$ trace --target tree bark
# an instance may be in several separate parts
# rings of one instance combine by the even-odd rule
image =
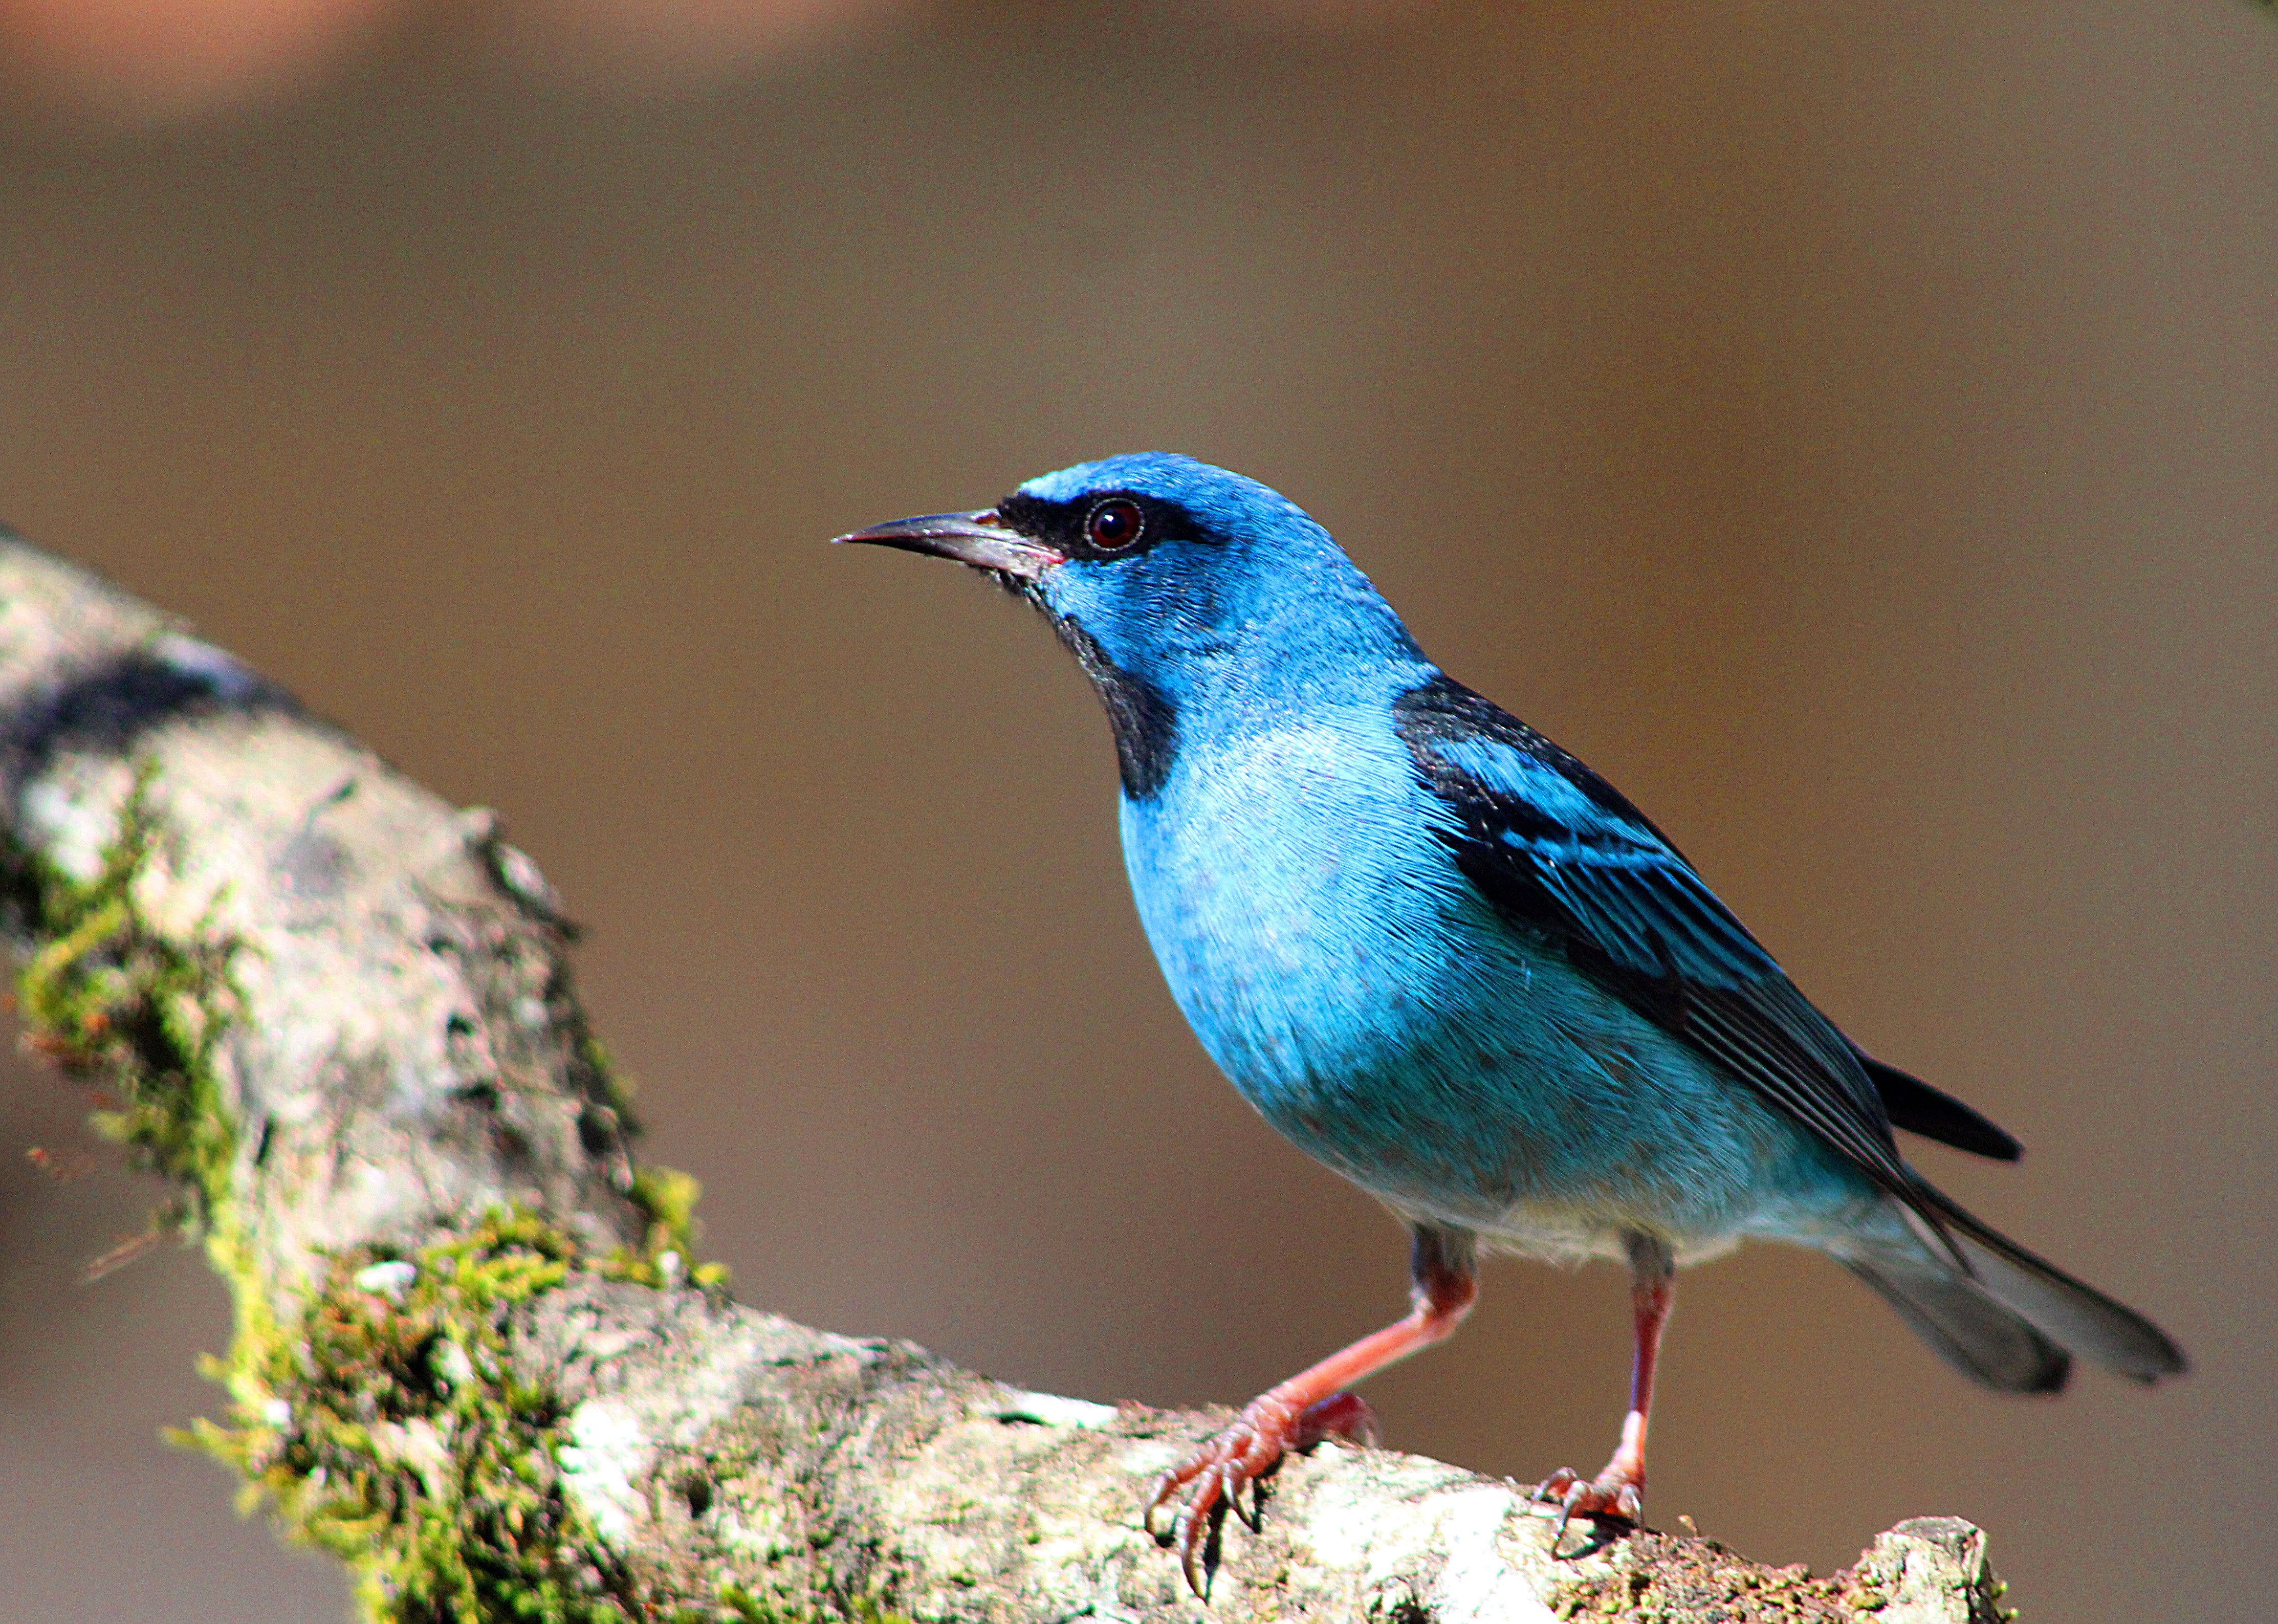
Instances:
[[[111,585],[0,534],[0,810],[5,923],[23,958],[19,1003],[28,1042],[105,1096],[96,1124],[180,1193],[155,1221],[193,1227],[234,1293],[238,1331],[218,1369],[230,1414],[186,1435],[238,1469],[287,1533],[349,1561],[375,1617],[426,1619],[883,1620],[1255,1620],[1301,1613],[1419,1624],[1617,1613],[1663,1620],[1840,1619],[1949,1624],[2000,1617],[1980,1533],[1961,1521],[1923,1518],[1880,1536],[1857,1568],[1827,1580],[1753,1564],[1698,1537],[1601,1535],[1581,1556],[1553,1558],[1550,1521],[1512,1485],[1416,1457],[1327,1444],[1272,1478],[1262,1532],[1221,1529],[1207,1613],[1137,1515],[1148,1480],[1227,1417],[1104,1406],[1011,1389],[898,1343],[848,1340],[736,1303],[692,1253],[692,1180],[634,1163],[632,1121],[573,992],[558,901],[489,812],[455,810],[233,660]]]

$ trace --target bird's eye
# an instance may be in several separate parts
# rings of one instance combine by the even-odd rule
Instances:
[[[1144,528],[1144,515],[1136,502],[1120,497],[1101,501],[1089,511],[1085,526],[1086,540],[1101,552],[1113,552],[1128,548],[1138,540]]]

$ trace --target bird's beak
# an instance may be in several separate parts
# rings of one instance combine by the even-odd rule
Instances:
[[[913,517],[837,537],[836,543],[880,545],[940,557],[1028,581],[1038,580],[1047,568],[1066,561],[1062,554],[1008,528],[993,509]]]

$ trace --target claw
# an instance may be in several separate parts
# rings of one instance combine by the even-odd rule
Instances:
[[[1577,1514],[1596,1519],[1615,1519],[1634,1525],[1640,1521],[1642,1507],[1642,1484],[1619,1466],[1611,1466],[1595,1480],[1585,1478],[1570,1467],[1558,1469],[1528,1492],[1529,1503],[1554,1503],[1560,1508],[1550,1552],[1558,1558],[1570,1521]]]
[[[1262,1483],[1253,1480],[1245,1483],[1236,1483],[1230,1486],[1226,1497],[1228,1510],[1253,1533],[1262,1533],[1262,1520],[1264,1489]],[[1246,1486],[1249,1491],[1246,1504],[1242,1491]]]
[[[1262,1531],[1263,1480],[1290,1451],[1303,1452],[1329,1437],[1357,1444],[1373,1441],[1374,1414],[1365,1402],[1349,1394],[1337,1393],[1300,1412],[1270,1393],[1252,1402],[1231,1425],[1156,1480],[1143,1513],[1143,1526],[1150,1536],[1174,1545],[1190,1589],[1207,1602],[1213,1513],[1221,1505],[1253,1532]],[[1184,1491],[1189,1491],[1167,1531],[1158,1529],[1158,1514]]]
[[[1174,1524],[1182,1572],[1196,1597],[1207,1600],[1208,1577],[1205,1568],[1212,1525],[1211,1512],[1225,1489],[1227,1462],[1208,1468],[1198,1480],[1193,1498],[1181,1511]]]

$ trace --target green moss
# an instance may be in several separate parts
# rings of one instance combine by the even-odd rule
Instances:
[[[236,1140],[212,1062],[217,1044],[236,1000],[227,977],[228,948],[187,949],[150,928],[134,896],[136,880],[151,857],[158,835],[147,801],[150,773],[140,770],[96,875],[80,881],[37,861],[19,864],[34,904],[34,928],[47,942],[22,968],[18,1001],[30,1044],[75,1078],[94,1086],[104,1102],[91,1119],[98,1132],[125,1147],[130,1164],[162,1174],[176,1186],[176,1198],[155,1220],[208,1235],[226,1220]]]
[[[667,1264],[655,1245],[592,1257],[570,1234],[524,1208],[490,1211],[468,1234],[417,1249],[363,1247],[333,1256],[312,1304],[296,1325],[274,1328],[243,1323],[229,1359],[210,1371],[232,1391],[234,1426],[202,1422],[179,1438],[237,1469],[248,1482],[248,1510],[265,1504],[288,1538],[330,1551],[350,1564],[368,1617],[408,1624],[516,1620],[539,1624],[594,1624],[653,1616],[668,1598],[636,1597],[630,1577],[562,1494],[558,1465],[568,1415],[557,1393],[515,1376],[509,1346],[516,1314],[578,1274],[655,1285],[678,1273],[703,1283],[710,1271]],[[684,1207],[652,1231],[685,1243],[693,1218]],[[692,1199],[694,1180],[660,1170],[660,1185]]]
[[[692,1624],[713,1624],[716,1620],[730,1624],[814,1624],[806,1616],[789,1613],[765,1598],[733,1583],[722,1587],[716,1607],[709,1610],[684,1609],[684,1617]]]
[[[229,976],[230,946],[184,944],[158,933],[141,911],[134,890],[162,839],[141,767],[94,877],[78,880],[19,850],[5,854],[6,903],[42,945],[19,975],[19,1006],[31,1045],[98,1092],[96,1127],[125,1147],[131,1164],[164,1175],[177,1193],[153,1224],[199,1235],[232,1290],[237,1321],[230,1353],[204,1366],[230,1392],[233,1425],[202,1421],[179,1437],[242,1474],[248,1510],[266,1504],[288,1538],[333,1552],[354,1569],[367,1614],[381,1620],[590,1624],[671,1614],[669,1597],[636,1597],[623,1568],[563,1498],[558,1461],[566,1418],[557,1394],[517,1379],[508,1354],[513,1315],[577,1273],[654,1286],[724,1286],[725,1269],[695,1262],[697,1180],[661,1167],[636,1170],[631,1198],[646,1221],[642,1240],[599,1257],[582,1253],[574,1237],[526,1211],[493,1210],[464,1233],[410,1252],[369,1247],[333,1255],[299,1317],[279,1322],[232,1201],[237,1138],[214,1061],[219,1039],[241,1003]],[[575,1079],[631,1130],[628,1088],[598,1041],[581,1036],[576,1059],[592,1075]],[[724,1594],[707,1616],[732,1620],[756,1617]]]
[[[707,1290],[725,1290],[730,1278],[726,1265],[697,1262],[696,1243],[699,1232],[694,1212],[703,1187],[695,1176],[663,1166],[635,1166],[627,1199],[645,1216],[645,1231],[639,1245],[615,1248],[601,1264],[608,1277],[662,1289],[690,1283]],[[640,1131],[631,1106],[633,1086],[600,1040],[584,1033],[576,1042],[576,1060],[585,1075],[577,1080],[608,1110],[626,1140],[636,1138]]]
[[[860,1599],[854,1603],[847,1616],[851,1624],[915,1624],[908,1615],[883,1608],[874,1601]]]
[[[129,1164],[168,1178],[174,1193],[150,1216],[152,1235],[171,1230],[203,1239],[210,1258],[231,1285],[240,1345],[273,1336],[267,1298],[241,1243],[241,1223],[232,1194],[237,1138],[215,1064],[218,1046],[241,1001],[229,974],[233,943],[183,944],[157,931],[142,912],[134,891],[162,837],[149,795],[156,767],[141,762],[93,878],[80,879],[20,849],[7,852],[7,889],[27,930],[44,943],[27,958],[18,977],[18,1006],[28,1044],[94,1091],[100,1104],[90,1119],[97,1132],[124,1147]]]
[[[723,1586],[715,1605],[708,1608],[684,1606],[669,1615],[675,1624],[914,1624],[907,1615],[884,1609],[873,1601],[861,1598],[843,1610],[826,1613],[789,1612],[778,1604],[733,1583]]]
[[[564,1499],[557,1463],[566,1417],[554,1393],[516,1378],[508,1355],[511,1315],[583,1266],[573,1241],[529,1212],[491,1212],[469,1234],[408,1253],[363,1247],[332,1259],[320,1293],[293,1333],[236,1349],[237,1427],[199,1422],[188,1440],[242,1472],[256,1502],[266,1501],[290,1537],[331,1551],[352,1566],[369,1615],[391,1621],[528,1620],[534,1624],[598,1624],[641,1616],[621,1567]]]
[[[575,1045],[575,1063],[586,1075],[578,1080],[585,1084],[585,1092],[611,1110],[626,1138],[638,1137],[641,1130],[632,1108],[633,1081],[620,1070],[606,1043],[588,1032],[580,1032]]]
[[[707,1290],[724,1290],[730,1277],[725,1265],[694,1261],[698,1229],[693,1211],[701,1193],[701,1183],[694,1176],[680,1170],[652,1165],[636,1168],[629,1200],[646,1218],[646,1231],[639,1248],[617,1247],[604,1262],[604,1271],[613,1277],[664,1288],[686,1281]]]

